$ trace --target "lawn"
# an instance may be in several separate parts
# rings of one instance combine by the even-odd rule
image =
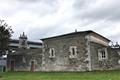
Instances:
[[[0,73],[0,80],[120,80],[120,70],[116,71],[118,70],[114,71],[101,71],[85,72],[10,72]]]

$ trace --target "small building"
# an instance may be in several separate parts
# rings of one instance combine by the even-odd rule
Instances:
[[[7,70],[10,71],[36,71],[41,70],[42,58],[42,42],[38,42],[28,41],[28,40],[27,36],[23,33],[24,34],[20,35],[19,40],[15,40],[14,38],[14,40],[10,40],[10,45],[9,43],[10,47],[9,54],[7,54]]]
[[[82,71],[103,70],[116,69],[116,65],[117,66],[119,67],[120,65],[119,65],[117,60],[120,58],[116,57],[119,55],[117,54],[113,51],[109,45],[110,40],[93,31],[89,30],[90,31],[76,32],[75,32],[58,36],[41,39],[43,42],[44,48],[43,52],[44,56],[43,55],[43,60],[42,62],[44,67],[43,68],[44,71]]]

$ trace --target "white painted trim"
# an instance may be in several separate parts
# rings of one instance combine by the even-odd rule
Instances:
[[[50,48],[49,51],[49,58],[55,58],[55,49],[54,48]],[[52,52],[53,49],[53,54]]]
[[[101,48],[103,49],[98,49],[98,57],[100,61],[103,60],[108,59],[108,55],[107,48]],[[102,55],[101,51],[105,50],[103,51],[105,51],[105,58],[102,57]]]
[[[70,53],[69,58],[77,58],[77,46],[70,46],[69,49]],[[73,56],[73,51],[72,50],[74,47],[75,53],[74,51],[75,54]]]

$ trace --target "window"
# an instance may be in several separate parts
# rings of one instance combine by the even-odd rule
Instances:
[[[101,51],[102,57],[102,58],[106,58],[105,51]]]
[[[54,48],[50,48],[49,53],[50,53],[49,57],[52,58],[56,57],[55,56],[55,49]]]
[[[75,55],[75,48],[72,48],[72,55]]]
[[[77,56],[77,47],[75,46],[70,46],[70,53],[69,57],[72,58],[76,58]]]
[[[105,48],[101,49],[98,49],[98,52],[99,60],[107,59],[108,58],[107,49]]]

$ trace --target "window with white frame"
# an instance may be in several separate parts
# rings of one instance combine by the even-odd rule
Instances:
[[[50,48],[49,53],[50,55],[49,56],[50,58],[54,58],[55,56],[55,49],[54,48]]]
[[[108,58],[107,49],[105,48],[101,49],[98,49],[98,54],[99,60],[107,59]]]
[[[70,46],[69,50],[70,52],[70,53],[69,57],[72,58],[77,58],[77,47],[75,46]]]

